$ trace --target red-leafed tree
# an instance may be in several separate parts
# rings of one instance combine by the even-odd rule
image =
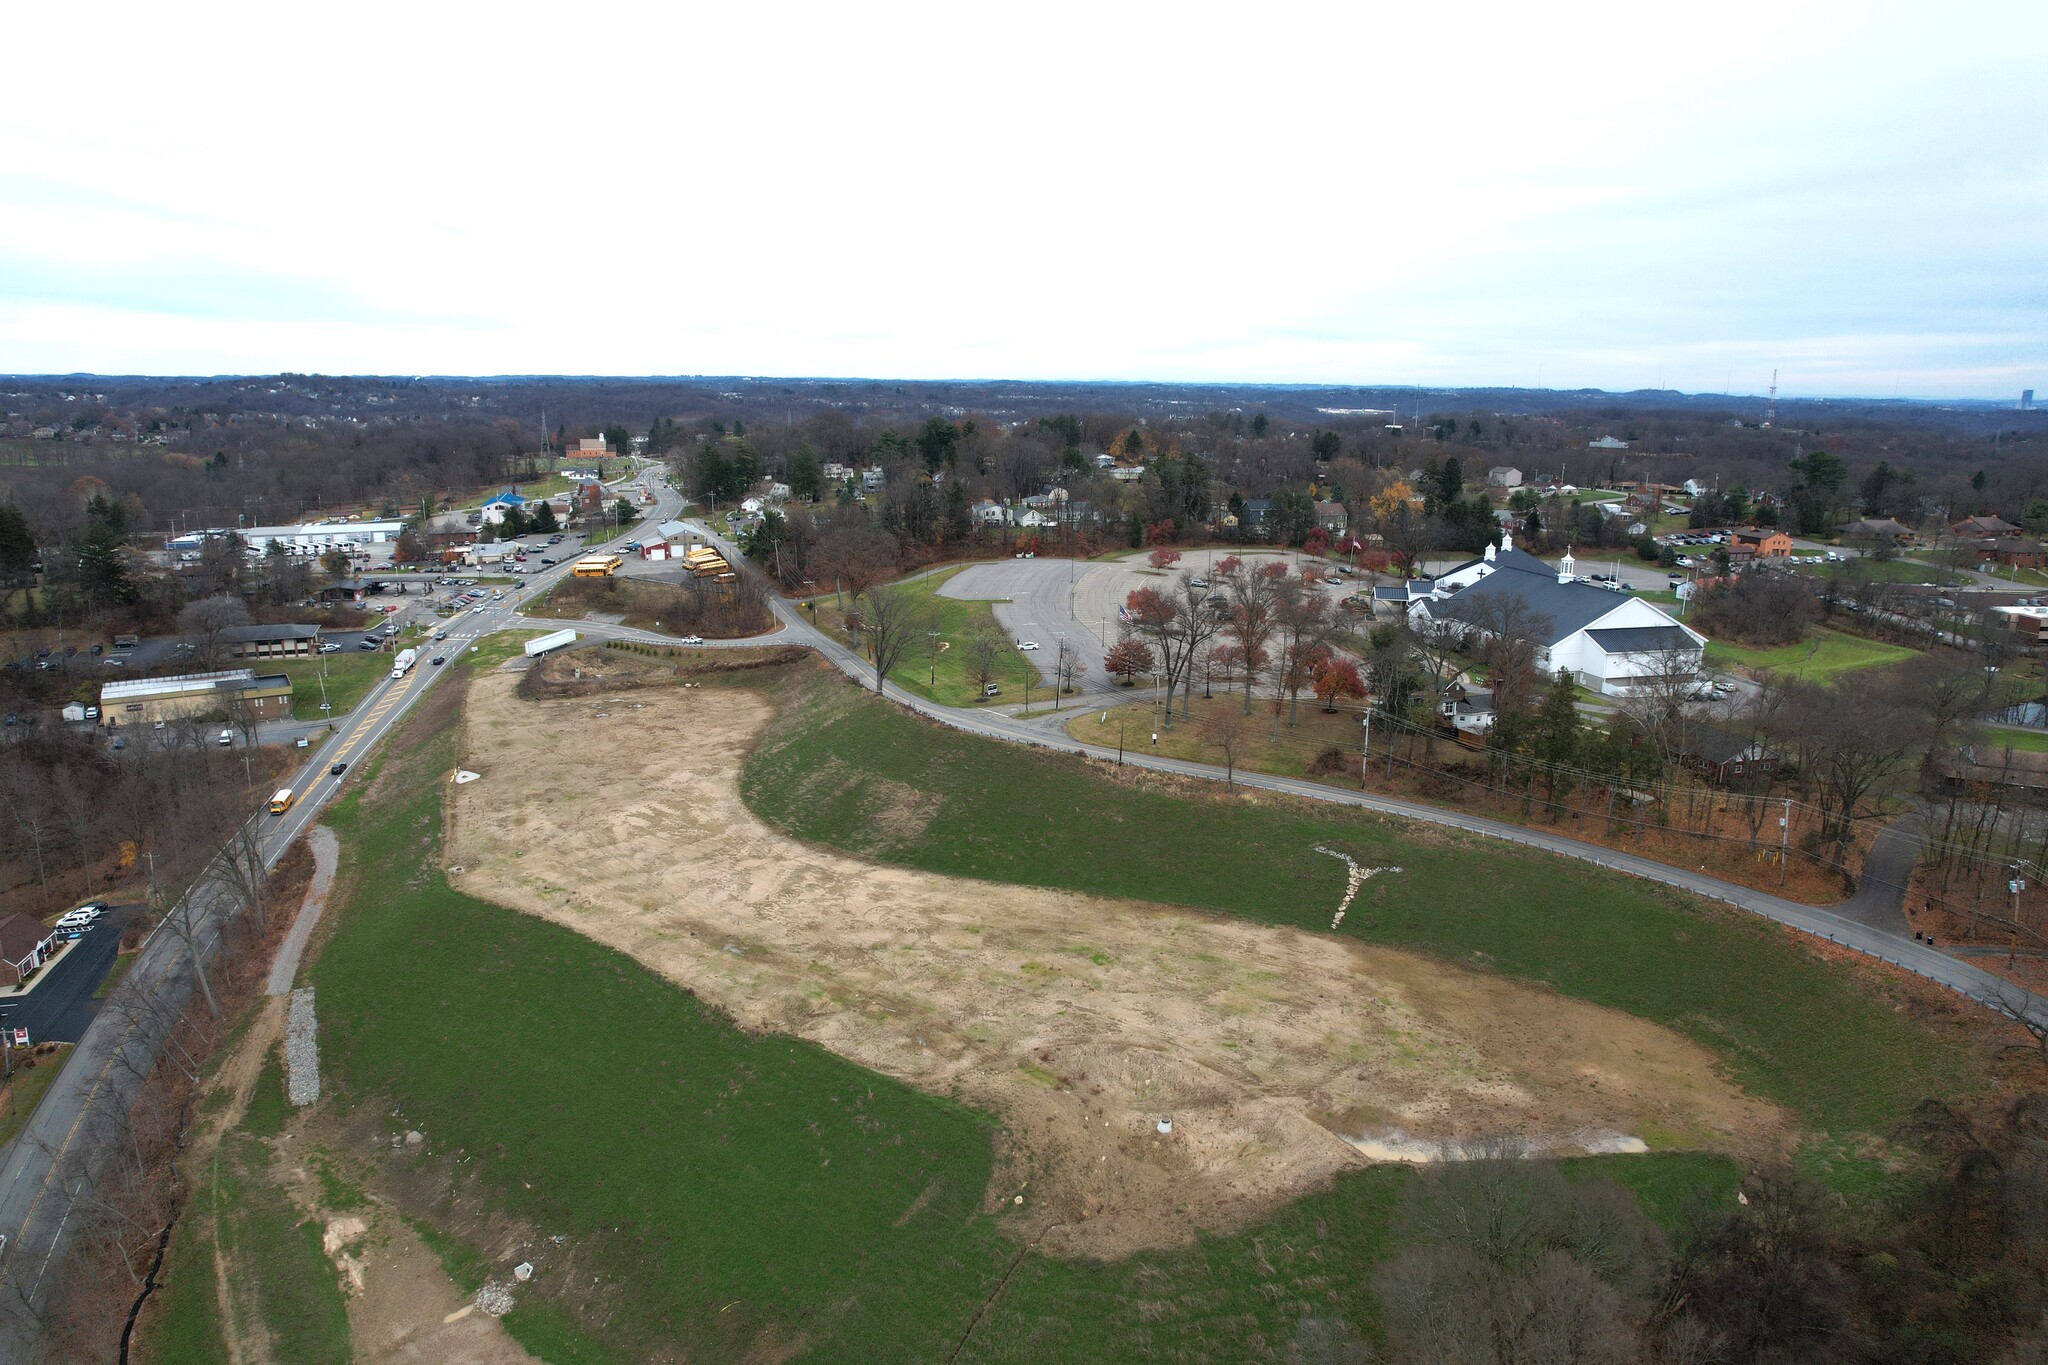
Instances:
[[[1317,526],[1308,531],[1303,544],[1304,551],[1311,556],[1320,558],[1326,556],[1330,548],[1330,536],[1324,528]]]
[[[1174,537],[1175,531],[1174,522],[1170,519],[1164,519],[1149,525],[1146,534],[1146,543],[1151,546],[1162,546],[1170,543]]]
[[[1183,557],[1180,551],[1162,547],[1152,551],[1148,557],[1149,564],[1155,570],[1163,571],[1169,569]]]
[[[1135,676],[1151,672],[1155,662],[1152,651],[1143,641],[1132,638],[1121,639],[1106,652],[1104,660],[1105,671],[1122,679],[1122,686],[1130,687]]]
[[[1331,656],[1322,661],[1314,676],[1313,689],[1325,712],[1336,712],[1338,700],[1363,698],[1366,690],[1355,663],[1347,657]]]

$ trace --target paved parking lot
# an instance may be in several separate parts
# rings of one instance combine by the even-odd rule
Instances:
[[[116,905],[103,915],[62,960],[45,969],[52,974],[18,1002],[0,1002],[0,1027],[27,1028],[33,1042],[78,1042],[102,1004],[92,996],[116,959],[121,933],[137,907]]]

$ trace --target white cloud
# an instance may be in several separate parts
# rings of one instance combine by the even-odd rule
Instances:
[[[0,369],[680,372],[1527,383],[1759,388],[1778,364],[1793,391],[2005,393],[2041,363],[2048,286],[2048,173],[2039,148],[2048,24],[2039,5],[1981,5],[1963,17],[1913,5],[1656,7],[1300,7],[1276,13],[1221,6],[661,6],[576,6],[102,7],[89,33],[47,5],[12,17],[19,63],[0,123]]]

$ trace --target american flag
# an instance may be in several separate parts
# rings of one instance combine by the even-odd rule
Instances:
[[[1117,612],[1119,622],[1127,624],[1130,620],[1130,614],[1127,606],[1119,605]]]

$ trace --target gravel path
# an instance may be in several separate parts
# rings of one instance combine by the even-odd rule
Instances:
[[[278,997],[290,991],[303,951],[323,911],[334,881],[338,860],[338,839],[326,826],[314,826],[306,835],[316,867],[294,922],[280,946],[266,984],[266,994]]]
[[[320,1090],[313,988],[307,987],[292,990],[286,1029],[284,1055],[288,1098],[293,1105],[302,1107],[318,1102]]]

